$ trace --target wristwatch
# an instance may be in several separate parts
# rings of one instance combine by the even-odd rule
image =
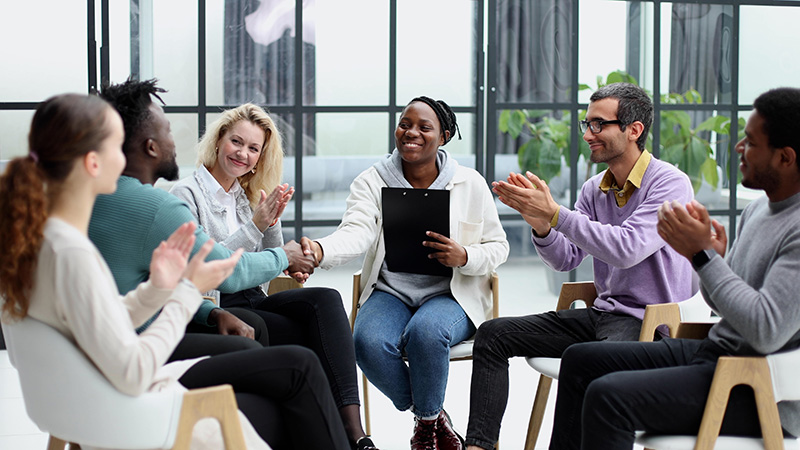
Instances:
[[[716,253],[714,250],[704,249],[694,254],[691,259],[691,262],[694,269],[697,270],[701,269],[704,265],[710,261]]]

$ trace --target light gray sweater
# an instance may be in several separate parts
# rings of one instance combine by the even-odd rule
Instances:
[[[738,237],[724,259],[715,256],[698,273],[702,283],[703,294],[707,302],[723,319],[709,331],[709,338],[732,355],[765,355],[800,347],[800,300],[797,287],[797,279],[800,269],[800,193],[780,202],[769,202],[765,196],[746,206],[741,216]],[[800,402],[779,402],[782,427],[796,436],[800,436]]]

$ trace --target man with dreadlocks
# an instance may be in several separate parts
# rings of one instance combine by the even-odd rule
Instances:
[[[552,197],[546,184],[534,174],[511,174],[507,180],[493,183],[494,189],[502,202],[517,210],[532,228],[532,242],[543,261],[554,270],[565,271],[574,270],[586,256],[593,256],[594,281],[598,295],[592,308],[548,312],[528,316],[499,318],[484,323],[477,332],[474,349],[469,422],[466,441],[470,449],[492,449],[497,441],[509,391],[508,359],[515,356],[534,357],[559,357],[570,344],[592,341],[638,341],[645,305],[687,300],[693,293],[691,265],[660,238],[657,231],[658,209],[663,202],[676,200],[684,204],[692,200],[693,192],[689,178],[672,165],[653,158],[644,147],[653,118],[653,105],[647,93],[639,87],[629,83],[617,83],[603,87],[592,94],[585,120],[581,121],[584,140],[590,145],[592,162],[608,164],[608,169],[588,180],[583,186],[573,210],[558,205]]]
[[[338,229],[332,235],[313,241],[303,237],[301,244],[313,252],[321,268],[328,269],[365,254],[361,280],[361,293],[354,329],[357,362],[369,380],[385,394],[400,411],[411,410],[415,417],[415,428],[411,443],[412,450],[463,449],[463,444],[442,408],[448,376],[450,347],[470,337],[491,312],[490,273],[506,260],[509,249],[491,193],[484,179],[474,170],[460,166],[450,154],[441,148],[458,132],[455,114],[445,102],[418,96],[406,106],[395,131],[396,149],[387,157],[361,173],[352,184],[347,203],[348,208]],[[383,187],[441,189],[450,191],[450,238],[428,231],[429,240],[421,244],[433,249],[430,257],[453,270],[450,276],[424,275],[390,271],[385,262],[381,192]],[[404,353],[408,359],[408,366],[403,359]]]

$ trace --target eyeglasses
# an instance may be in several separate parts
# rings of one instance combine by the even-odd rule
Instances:
[[[582,133],[585,133],[587,129],[591,129],[592,133],[596,134],[600,133],[605,125],[609,125],[616,124],[623,125],[622,121],[617,119],[613,120],[608,120],[594,119],[589,121],[583,120],[579,122]]]

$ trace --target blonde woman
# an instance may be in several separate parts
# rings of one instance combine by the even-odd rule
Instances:
[[[224,112],[220,118],[211,124],[198,145],[198,168],[192,176],[182,179],[170,191],[190,205],[190,209],[209,236],[232,250],[242,248],[246,251],[253,252],[283,245],[280,217],[294,191],[286,184],[279,184],[282,173],[283,149],[280,133],[269,115],[257,105],[245,104]],[[275,345],[298,344],[313,350],[322,363],[347,434],[353,447],[362,450],[375,449],[374,444],[366,435],[361,424],[355,358],[352,337],[341,297],[336,290],[325,288],[308,288],[283,292],[267,297],[261,286],[230,294],[212,294],[219,297],[221,306],[250,308],[264,319],[270,334],[270,343]]]

